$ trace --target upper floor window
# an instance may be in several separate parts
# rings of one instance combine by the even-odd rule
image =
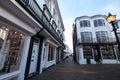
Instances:
[[[80,21],[80,27],[90,27],[90,21],[88,20],[82,20],[84,21]]]
[[[49,45],[48,54],[48,61],[50,61],[54,59],[54,47],[50,46]]]
[[[107,31],[97,31],[96,33],[97,41],[100,42],[108,42],[108,35]]]
[[[49,8],[51,5],[51,0],[45,0],[46,3]]]
[[[101,26],[105,26],[105,21],[102,19],[96,19],[98,20],[94,20],[94,26],[96,27]]]
[[[120,42],[120,32],[117,33],[119,40]]]
[[[55,9],[53,9],[53,18],[55,21],[56,23],[57,18],[57,14]]]
[[[51,2],[52,4],[51,0],[48,0],[48,5],[50,12],[51,10]]]
[[[81,32],[81,38],[83,43],[86,42],[92,42],[92,32]]]

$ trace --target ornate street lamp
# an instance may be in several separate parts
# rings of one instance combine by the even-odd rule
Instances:
[[[106,19],[108,23],[111,23],[116,21],[116,15],[112,15],[109,13],[107,18]]]
[[[116,21],[116,15],[111,15],[109,12],[107,19],[106,17],[107,22],[111,24],[113,28],[113,29],[116,39],[118,46],[119,54],[120,52],[120,44],[118,36],[116,30],[117,30]]]

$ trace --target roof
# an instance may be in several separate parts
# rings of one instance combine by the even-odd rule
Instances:
[[[89,19],[97,17],[102,17],[106,18],[108,16],[104,15],[99,15],[101,14],[97,15],[89,16],[84,15],[86,16],[81,16],[76,18],[75,21],[82,18],[91,18]]]

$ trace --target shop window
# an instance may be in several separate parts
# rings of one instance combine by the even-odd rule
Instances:
[[[49,46],[48,59],[48,61],[50,61],[54,59],[53,57],[54,51],[53,47],[51,46]]]
[[[0,27],[0,75],[3,74],[11,72],[19,69],[21,58],[22,57],[23,45],[25,40],[25,36],[22,34],[12,29],[9,29],[4,27]]]
[[[103,59],[115,59],[116,57],[115,58],[115,53],[113,51],[112,46],[103,46],[102,45],[101,50],[103,57]]]
[[[93,58],[92,53],[92,48],[89,46],[84,46],[83,48],[84,58]]]
[[[14,77],[7,80],[18,80],[18,76]]]

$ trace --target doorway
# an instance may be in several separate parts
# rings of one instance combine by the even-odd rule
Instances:
[[[39,50],[39,40],[37,39],[36,38],[33,44],[33,47],[31,59],[30,64],[29,74],[34,73],[36,72],[37,68],[37,63]]]
[[[96,62],[101,62],[102,58],[101,59],[100,47],[99,46],[95,46],[94,49],[94,58]]]

